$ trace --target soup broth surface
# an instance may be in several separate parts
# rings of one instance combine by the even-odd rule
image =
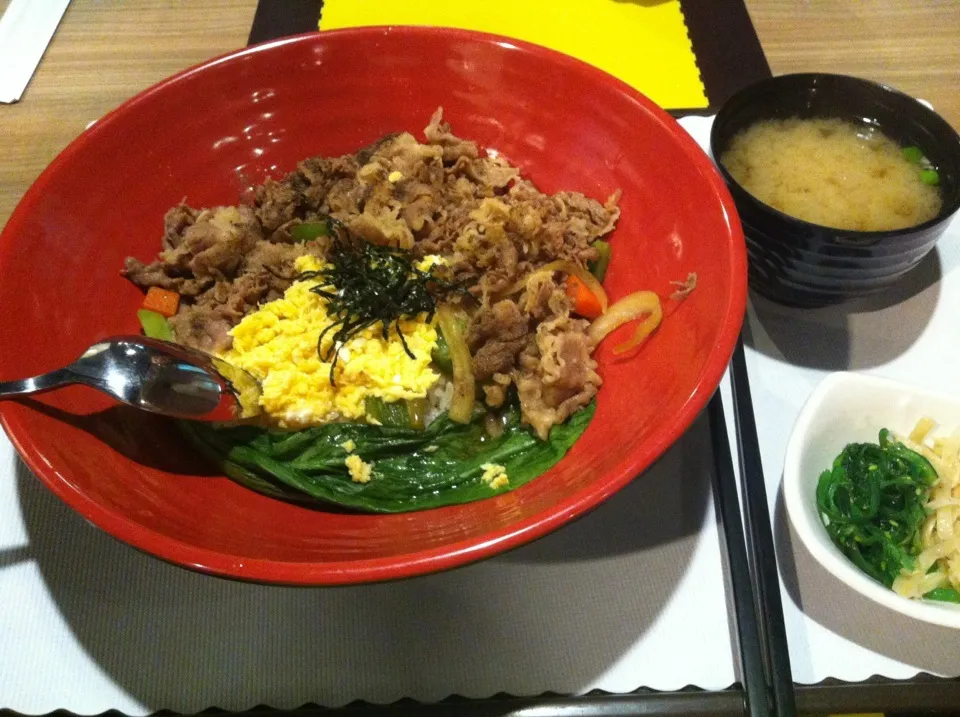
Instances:
[[[801,118],[761,120],[738,133],[720,160],[737,182],[762,202],[788,215],[823,226],[860,231],[878,231],[899,229],[917,225],[935,217],[941,209],[941,198],[937,187],[926,184],[921,177],[923,167],[909,160],[899,145],[878,130],[835,118],[802,119]]]

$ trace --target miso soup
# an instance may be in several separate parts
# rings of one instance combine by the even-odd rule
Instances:
[[[835,228],[864,231],[895,230],[917,225],[935,217],[941,209],[941,197],[936,185],[937,173],[916,148],[905,149],[876,129],[838,119],[790,119],[763,120],[739,132],[719,160],[742,187],[762,202],[784,213],[809,222]]]

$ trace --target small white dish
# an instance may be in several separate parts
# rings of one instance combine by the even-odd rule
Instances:
[[[926,600],[913,600],[900,596],[860,571],[833,543],[821,521],[816,502],[816,487],[820,474],[828,468],[849,442],[877,442],[880,429],[886,428],[899,433],[909,433],[920,418],[928,416],[937,421],[938,431],[951,432],[960,425],[960,397],[945,395],[897,381],[850,372],[830,374],[814,391],[804,406],[794,426],[787,448],[783,476],[783,492],[786,509],[796,533],[814,558],[827,570],[853,590],[898,613],[926,622],[960,629],[960,605]]]

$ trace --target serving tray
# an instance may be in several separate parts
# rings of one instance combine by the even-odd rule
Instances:
[[[231,583],[186,572],[137,553],[88,526],[40,486],[5,443],[0,446],[0,556],[0,589],[7,608],[0,619],[6,648],[0,652],[0,706],[31,714],[63,709],[84,715],[110,710],[137,716],[159,710],[191,713],[211,707],[242,711],[262,704],[279,711],[313,703],[333,708],[364,699],[372,711],[408,698],[459,711],[537,704],[635,712],[640,706],[742,715],[750,691],[761,705],[761,684],[739,675],[759,674],[756,626],[749,607],[749,580],[729,457],[723,465],[723,491],[709,446],[718,440],[729,452],[729,444],[716,430],[724,427],[706,414],[645,477],[569,528],[504,556],[460,570],[398,583],[331,590],[301,590]],[[264,11],[283,19],[285,32],[310,29],[316,23],[315,3],[262,3],[253,32],[263,25]],[[723,416],[718,396],[709,413]],[[482,699],[504,693],[521,697]],[[308,26],[290,24],[298,15]]]
[[[135,554],[84,524],[44,490],[3,444],[0,462],[15,469],[0,485],[0,503],[15,511],[0,518],[0,588],[7,607],[0,621],[5,646],[0,657],[0,708],[0,717],[53,712],[143,714],[153,713],[312,714],[336,710],[361,715],[599,715],[671,714],[756,715],[800,712],[950,710],[960,703],[960,682],[919,672],[898,662],[894,680],[858,675],[856,684],[836,679],[845,672],[809,669],[828,641],[810,644],[810,631],[822,628],[848,646],[848,659],[869,661],[878,654],[844,634],[843,618],[825,625],[797,609],[795,593],[822,585],[794,579],[777,496],[781,429],[789,420],[770,384],[801,380],[798,396],[818,375],[771,357],[770,325],[795,319],[755,300],[744,329],[745,347],[734,358],[735,389],[728,378],[695,425],[650,472],[588,517],[514,553],[443,576],[425,577],[392,594],[388,585],[318,592],[236,585],[188,573]],[[690,1],[681,5],[712,108],[737,88],[770,73],[741,0]],[[250,36],[251,43],[315,29],[322,3],[311,0],[261,0]],[[334,640],[329,650],[311,643],[310,625],[344,616],[372,621],[372,625],[347,624],[332,630],[389,645],[389,649]],[[482,636],[483,643],[445,644],[456,625],[473,620],[482,624],[461,636]],[[283,633],[249,642],[251,618]],[[763,579],[772,571],[778,588],[764,599],[779,610],[760,610]],[[741,422],[752,414],[760,425],[758,444]],[[811,322],[806,331],[834,328],[835,316]],[[790,694],[776,701],[776,685],[786,683]],[[707,114],[711,111],[677,109],[674,115]],[[490,594],[481,600],[470,592],[477,585]],[[291,669],[300,657],[315,662]],[[101,574],[78,575],[95,565]],[[741,412],[739,444],[735,405]]]
[[[869,637],[889,617],[855,599],[848,610],[871,616],[857,621],[851,634],[839,609],[834,618],[823,618],[832,597],[821,597],[812,615],[804,611],[800,591],[815,595],[832,588],[828,576],[811,568],[811,561],[790,538],[779,492],[780,470],[787,432],[812,384],[830,369],[863,369],[907,379],[923,376],[933,386],[950,379],[953,350],[947,322],[943,334],[928,334],[911,356],[907,349],[899,361],[880,345],[891,338],[909,343],[895,327],[929,319],[947,273],[960,263],[960,224],[958,220],[940,243],[943,248],[886,300],[805,314],[757,300],[751,302],[741,342],[732,361],[733,382],[725,380],[721,392],[726,399],[726,431],[735,441],[736,466],[730,462],[729,453],[713,444],[715,498],[721,506],[725,487],[739,486],[740,505],[745,509],[751,580],[750,593],[760,645],[746,647],[746,668],[759,667],[765,674],[746,677],[738,688],[745,691],[743,709],[758,709],[759,693],[750,705],[749,689],[764,689],[763,699],[779,714],[799,712],[953,710],[960,702],[960,634],[910,636],[912,625],[895,624],[885,641]],[[719,0],[708,3],[689,0],[680,2],[710,108],[673,109],[674,116],[709,115],[737,89],[770,75],[770,70],[742,0]],[[277,4],[260,2],[251,40],[263,39],[273,25]],[[730,700],[729,692],[676,697],[689,702],[683,709],[694,709],[715,699]],[[943,642],[947,643],[923,664],[906,645]],[[666,694],[637,696],[655,711],[667,710]],[[604,696],[576,697],[576,704],[589,711],[607,703]],[[785,410],[777,386],[799,384]],[[304,28],[312,24],[323,2],[312,8],[301,7]],[[807,343],[800,355],[781,355],[777,345],[783,340],[795,350]],[[959,292],[950,292],[941,318],[960,303]],[[705,147],[709,129],[700,126],[693,133]],[[849,356],[854,348],[881,360]],[[709,412],[721,411],[719,394]],[[844,348],[844,337],[859,337]],[[791,324],[799,329],[791,341]]]

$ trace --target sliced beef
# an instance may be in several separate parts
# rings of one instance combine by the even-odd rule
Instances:
[[[299,224],[334,218],[344,223],[352,235],[376,244],[409,249],[415,257],[442,254],[449,277],[465,286],[479,305],[468,331],[473,371],[489,406],[500,406],[515,384],[525,420],[542,436],[593,397],[600,383],[586,338],[586,322],[570,317],[570,304],[562,285],[563,273],[541,270],[551,262],[569,262],[583,269],[598,255],[592,244],[612,230],[619,216],[616,193],[603,204],[574,191],[545,195],[495,152],[482,153],[476,143],[456,137],[439,108],[424,130],[425,143],[406,132],[392,133],[351,155],[307,158],[283,178],[268,180],[248,193],[248,204],[197,210],[181,203],[166,214],[159,256],[148,264],[128,258],[122,273],[141,288],[159,286],[181,293],[180,311],[171,321],[177,341],[213,352],[230,346],[229,330],[261,303],[279,297],[296,277],[295,260],[305,252],[324,257],[329,239],[296,243],[293,230]]]
[[[455,177],[465,177],[477,185],[481,193],[485,196],[501,195],[511,182],[519,177],[519,171],[500,158],[472,158],[464,155],[459,157],[448,171]]]
[[[429,232],[413,249],[419,255],[438,253],[455,259],[453,265],[457,279],[470,285],[475,295],[491,299],[502,298],[511,287],[518,291],[528,275],[542,265],[557,260],[568,261],[584,268],[598,256],[592,242],[605,235],[616,221],[619,211],[614,203],[605,207],[594,200],[571,193],[550,196],[542,194],[530,183],[524,180],[514,182],[503,194],[467,190],[478,185],[462,177],[444,187],[450,209],[438,215]]]
[[[220,207],[212,210],[196,211],[180,205],[170,210],[165,218],[164,249],[155,261],[146,265],[132,257],[126,260],[122,274],[142,288],[157,286],[176,291],[187,297],[198,296],[219,280],[230,280],[235,276],[246,255],[263,236],[259,224],[250,207]]]
[[[169,268],[159,261],[145,264],[134,258],[128,256],[121,274],[139,287],[145,290],[152,286],[158,287],[178,292],[183,296],[189,297],[198,295],[212,284],[212,280],[203,280],[168,274]]]
[[[407,223],[396,216],[396,210],[372,210],[368,208],[362,213],[352,218],[347,222],[347,226],[352,234],[372,244],[410,249],[414,242],[414,237]]]
[[[541,320],[553,316],[565,315],[569,313],[571,302],[563,287],[558,284],[554,277],[554,272],[540,272],[530,276],[525,283],[520,303],[523,312],[535,320]]]
[[[346,211],[356,206],[355,178],[360,165],[353,154],[336,158],[313,157],[300,162],[295,170],[280,180],[269,179],[254,191],[253,206],[266,238],[276,242],[291,241],[286,229],[293,224],[319,219],[332,213],[331,205],[341,207]]]
[[[402,133],[395,136],[381,147],[376,157],[371,159],[369,163],[375,163],[386,169],[385,176],[388,184],[394,189],[400,182],[414,180],[428,186],[437,186],[444,180],[443,159],[443,149],[432,144],[420,144],[410,133]],[[400,177],[389,178],[393,172],[399,172]]]
[[[461,157],[477,158],[479,153],[476,143],[458,138],[452,132],[449,124],[443,121],[442,108],[438,108],[432,116],[428,125],[424,130],[424,134],[429,144],[435,145],[442,148],[444,161],[451,164]]]
[[[255,277],[244,278],[236,282],[239,286],[232,291],[224,293],[227,300],[219,304],[211,292],[205,295],[200,302],[186,306],[169,320],[174,337],[180,343],[211,353],[218,353],[229,349],[232,344],[232,338],[227,334],[242,318],[246,311],[256,306],[258,301],[265,293],[264,288]]]
[[[306,187],[305,182],[278,182],[268,178],[265,184],[257,188],[255,196],[255,211],[265,234],[272,234],[304,214],[305,197],[303,191]]]
[[[589,323],[585,320],[560,317],[539,324],[536,336],[520,358],[520,367],[514,378],[518,392],[523,420],[534,428],[539,437],[546,440],[552,426],[562,422],[594,398],[602,382],[595,369],[597,365],[591,356],[592,348],[586,334]]]
[[[488,406],[496,408],[500,406],[505,402],[508,390],[513,382],[511,375],[503,373],[494,373],[491,378],[490,382],[482,385],[485,401]]]
[[[182,240],[185,230],[197,220],[198,211],[181,202],[178,206],[174,207],[167,212],[164,218],[164,236],[162,240],[162,245],[164,250],[168,250],[176,248]]]
[[[527,345],[529,330],[529,319],[521,313],[516,303],[511,300],[503,300],[490,307],[479,311],[474,317],[468,331],[467,342],[472,354],[472,367],[475,379],[484,382],[495,374],[509,372],[514,366],[518,353]]]
[[[183,307],[170,321],[174,336],[178,342],[212,353],[218,353],[230,348],[232,341],[227,332],[262,301],[268,298],[270,291],[269,272],[255,272],[243,274],[230,282],[219,282],[196,302]]]
[[[264,240],[261,225],[254,209],[248,206],[228,207],[199,211],[181,205],[170,210],[165,220],[164,249],[155,261],[147,265],[133,258],[126,259],[123,275],[143,289],[156,286],[176,291],[182,295],[181,309],[170,321],[176,341],[207,351],[220,351],[230,346],[228,331],[261,302],[279,297],[295,278],[294,259],[306,253],[322,253],[324,241],[307,244],[279,244]]]
[[[236,207],[220,207],[199,212],[194,221],[185,227],[174,246],[161,252],[158,260],[170,270],[199,279],[227,280],[235,276],[245,256],[262,238],[262,230],[252,209],[246,206]]]
[[[320,240],[307,243],[287,244],[283,243],[259,242],[247,256],[243,266],[243,275],[255,275],[265,284],[267,289],[265,297],[267,301],[280,297],[296,278],[298,273],[295,267],[295,260],[301,256],[310,255],[321,257],[325,255],[327,240]]]

